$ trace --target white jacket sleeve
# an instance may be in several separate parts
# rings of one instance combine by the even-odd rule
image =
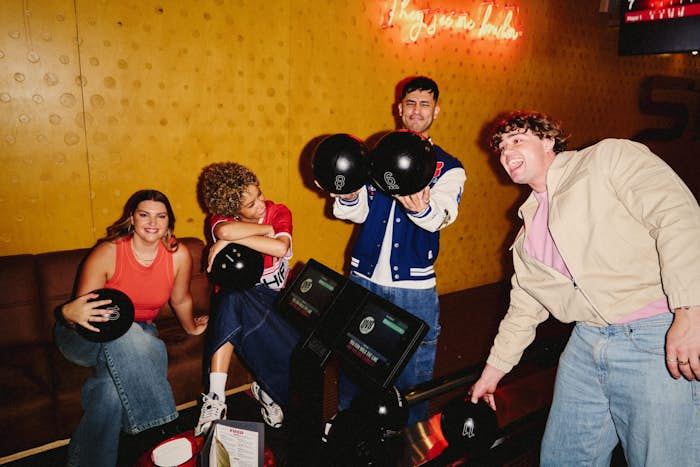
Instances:
[[[361,190],[357,199],[350,201],[339,198],[335,198],[335,201],[333,205],[333,213],[336,218],[350,221],[356,223],[363,223],[366,219],[369,212],[368,197],[367,189],[365,185]]]
[[[449,225],[455,221],[458,215],[458,209],[462,194],[464,184],[466,180],[466,174],[463,168],[457,167],[445,172],[430,190],[430,195],[429,208],[420,213],[410,214],[408,216],[416,225],[427,231],[434,232],[439,230]]]

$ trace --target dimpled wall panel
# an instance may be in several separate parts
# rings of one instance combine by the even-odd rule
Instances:
[[[1,166],[0,201],[0,253],[7,254],[73,248],[91,243],[93,239],[93,224],[86,149],[82,128],[82,100],[77,45],[75,41],[75,18],[72,1],[36,2],[38,9],[29,15],[27,1],[0,2],[0,162]]]
[[[695,112],[700,78],[700,61],[690,55],[617,57],[617,29],[610,25],[610,15],[598,12],[599,2],[562,2],[550,0],[514,1],[510,26],[524,34],[516,40],[478,39],[446,31],[405,44],[406,31],[399,23],[387,24],[387,9],[402,3],[382,0],[193,1],[77,0],[5,0],[0,5],[0,157],[2,161],[0,255],[89,246],[119,214],[124,201],[136,189],[153,186],[169,195],[177,215],[176,234],[204,237],[203,214],[194,189],[201,168],[212,162],[233,160],[250,166],[258,175],[267,198],[288,204],[294,214],[294,262],[314,258],[340,271],[346,266],[354,226],[332,218],[328,198],[313,187],[308,164],[315,144],[325,134],[347,132],[372,141],[382,132],[395,128],[395,86],[406,76],[425,73],[439,81],[441,111],[431,133],[435,141],[465,164],[468,176],[458,220],[443,232],[438,263],[439,291],[444,293],[501,279],[509,270],[507,248],[514,235],[515,208],[525,191],[510,185],[483,144],[484,128],[500,113],[518,108],[541,110],[560,118],[571,133],[574,148],[607,136],[631,137],[641,129],[668,126],[668,118],[643,114],[638,105],[641,81],[652,75],[683,77],[696,85],[674,97]],[[504,5],[472,0],[414,0],[403,3],[405,11],[466,12],[479,23],[491,4],[490,24],[503,26]],[[697,138],[695,132],[685,131],[682,138]]]

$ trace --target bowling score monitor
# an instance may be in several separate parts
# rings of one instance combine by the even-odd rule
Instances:
[[[388,301],[368,291],[366,298],[359,308],[354,312],[336,349],[340,354],[345,367],[353,374],[355,380],[361,384],[386,388],[391,386],[415,351],[429,329],[426,323]]]
[[[346,280],[343,276],[318,262],[310,258],[303,269],[290,285],[285,288],[278,296],[276,306],[285,319],[302,332],[308,333],[316,326],[332,305],[334,300],[342,288]]]

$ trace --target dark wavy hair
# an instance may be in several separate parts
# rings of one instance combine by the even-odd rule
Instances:
[[[557,154],[565,150],[567,141],[569,137],[562,129],[560,123],[543,113],[535,112],[516,111],[509,114],[504,118],[497,120],[493,126],[489,140],[489,146],[496,154],[500,154],[499,144],[501,144],[503,135],[519,130],[525,131],[529,130],[535,135],[540,138],[549,138],[554,140],[553,152]]]
[[[417,90],[422,91],[427,91],[431,93],[436,103],[438,101],[439,91],[437,83],[430,78],[423,76],[417,76],[406,81],[401,90],[401,101],[409,93]]]
[[[245,189],[250,185],[259,186],[259,180],[251,170],[244,166],[234,162],[212,163],[203,169],[199,177],[198,190],[200,199],[208,214],[224,217],[235,217],[240,213],[242,198],[245,193]]]
[[[112,241],[133,235],[131,217],[141,202],[146,201],[154,201],[164,203],[168,216],[168,230],[162,241],[166,248],[171,252],[177,250],[178,246],[178,242],[173,233],[175,224],[175,216],[170,203],[166,195],[159,191],[151,189],[147,189],[138,191],[131,195],[124,206],[122,214],[120,218],[107,228],[107,235],[98,242],[108,241]]]

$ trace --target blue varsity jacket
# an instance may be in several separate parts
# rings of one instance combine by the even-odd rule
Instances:
[[[391,276],[394,281],[413,280],[411,281],[434,280],[435,274],[433,266],[437,258],[439,250],[439,230],[431,231],[421,228],[411,220],[401,204],[377,189],[374,185],[368,184],[366,188],[367,192],[367,201],[369,210],[358,239],[351,253],[351,271],[371,278],[378,260],[382,243],[389,220],[393,223],[392,248],[390,259],[391,269]],[[464,169],[460,161],[447,153],[439,146],[433,145],[437,158],[437,165],[435,174],[429,185],[432,189],[447,172],[454,169],[462,170],[462,176],[459,180],[459,187],[451,187],[457,198],[453,201],[455,209],[461,199]],[[456,217],[456,212],[450,213],[444,209],[444,225],[451,222],[450,216]],[[418,216],[424,218],[432,214],[432,206]],[[392,205],[396,202],[393,219],[388,218]],[[359,202],[359,198],[353,202],[341,201],[341,204],[348,206]]]

